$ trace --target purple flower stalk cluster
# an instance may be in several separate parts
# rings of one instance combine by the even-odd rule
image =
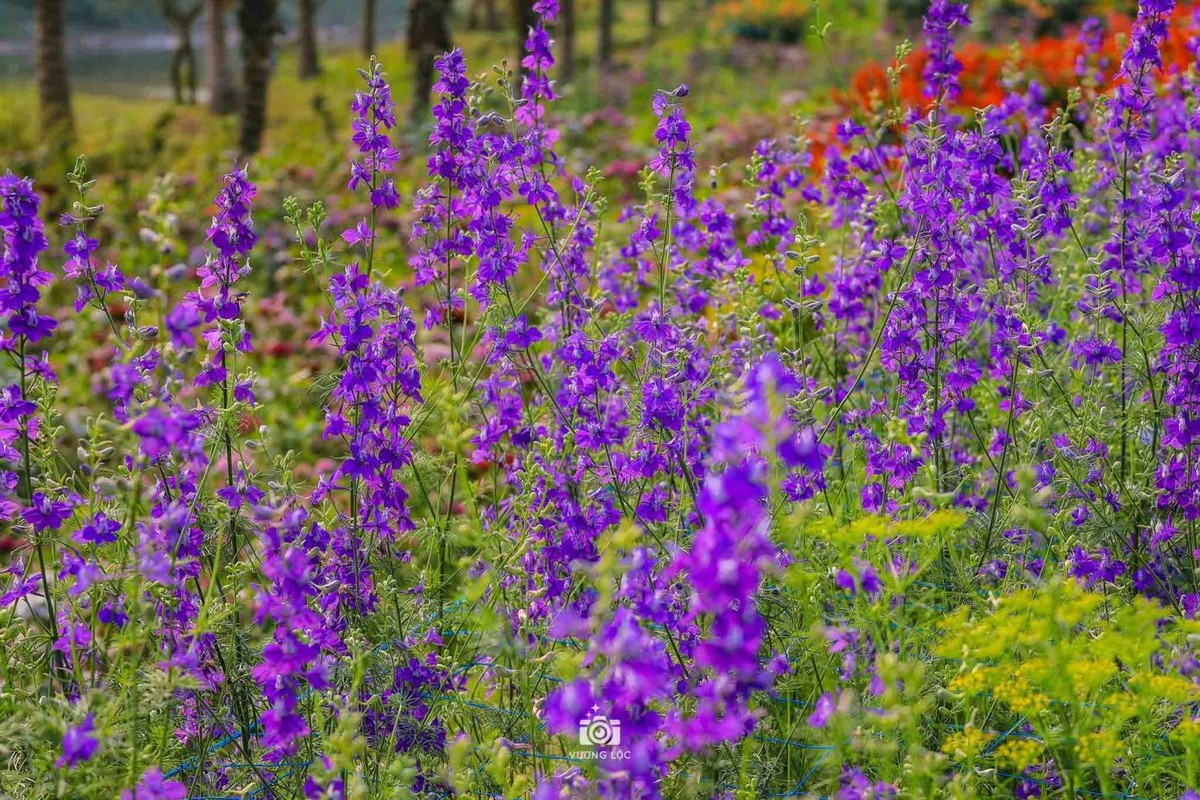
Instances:
[[[318,526],[304,527],[307,521],[301,511],[295,510],[287,513],[280,525],[268,527],[263,536],[263,574],[270,582],[260,589],[255,611],[257,624],[265,626],[268,620],[274,625],[272,641],[263,648],[263,661],[252,672],[270,706],[260,716],[264,734],[262,743],[268,760],[277,760],[295,755],[300,741],[311,732],[298,706],[305,694],[327,688],[326,663],[321,654],[343,652],[345,647],[322,615],[317,604],[320,563],[315,555],[328,545],[328,536]]]
[[[823,460],[810,430],[796,431],[779,406],[800,388],[778,360],[769,356],[745,376],[748,398],[742,415],[722,424],[716,432],[715,460],[727,462],[709,472],[697,501],[697,511],[704,522],[687,553],[678,555],[668,574],[678,570],[692,590],[689,619],[708,617],[708,633],[695,644],[693,666],[700,674],[694,677],[690,693],[696,698],[696,709],[684,715],[673,732],[684,749],[701,750],[714,744],[738,740],[754,731],[756,715],[749,702],[752,692],[770,687],[773,678],[762,663],[766,628],[755,599],[777,556],[770,537],[766,510],[770,493],[769,466],[775,462],[791,468],[804,464],[818,468]]]
[[[959,96],[960,88],[958,79],[963,67],[954,50],[953,31],[955,27],[964,27],[970,24],[967,4],[956,0],[933,0],[925,17],[923,26],[928,56],[923,75],[925,83],[925,95],[938,103],[955,100]]]
[[[50,386],[57,382],[45,352],[37,353],[30,348],[52,336],[58,321],[38,311],[42,288],[51,282],[52,274],[40,266],[40,258],[49,245],[39,214],[40,200],[31,182],[6,172],[0,179],[0,298],[0,349],[12,369],[0,393],[0,458],[4,463],[0,475],[0,514],[11,530],[29,530],[33,533],[41,596],[45,600],[56,659],[70,652],[74,633],[87,631],[70,625],[61,630],[59,617],[67,618],[71,611],[55,607],[49,592],[49,572],[46,559],[43,540],[53,535],[73,512],[73,495],[36,485],[31,451],[35,445],[44,446],[43,420],[38,414],[35,387]],[[20,557],[8,568],[14,573],[14,583],[5,594],[5,606],[15,610],[17,600],[27,600],[37,589],[38,579]]]
[[[19,345],[21,341],[35,343],[48,337],[56,327],[56,321],[51,317],[39,313],[37,305],[41,295],[41,288],[51,282],[53,275],[39,266],[39,257],[48,247],[43,225],[38,216],[40,201],[29,179],[20,179],[6,172],[0,180],[0,228],[4,233],[4,250],[0,265],[0,275],[5,281],[1,298],[5,320],[5,333],[2,343],[7,349]]]
[[[359,150],[360,157],[351,163],[351,178],[347,185],[350,192],[364,187],[369,194],[372,212],[379,208],[394,209],[398,207],[400,200],[392,174],[400,156],[399,151],[393,147],[388,131],[396,126],[395,109],[390,87],[386,81],[378,64],[373,63],[368,71],[359,71],[367,85],[367,90],[357,92],[353,104],[352,140]],[[361,228],[357,227],[344,232],[343,238],[350,245],[362,244],[370,250],[374,247],[374,239],[363,239]]]
[[[250,334],[243,324],[241,310],[244,294],[234,289],[235,285],[250,274],[249,254],[257,242],[251,213],[257,187],[248,180],[245,166],[225,176],[225,187],[216,198],[217,214],[207,232],[207,238],[216,253],[197,272],[200,282],[199,289],[187,297],[201,325],[210,326],[201,333],[210,355],[208,365],[195,377],[195,385],[200,387],[228,383],[233,352],[250,353]],[[244,401],[250,397],[250,387],[243,384],[234,387],[235,396]]]
[[[406,433],[412,408],[421,402],[421,378],[417,367],[415,341],[416,326],[400,292],[372,277],[376,236],[376,213],[396,206],[394,179],[390,175],[399,157],[387,132],[396,125],[390,90],[377,64],[363,74],[369,91],[358,93],[353,108],[355,137],[362,158],[352,162],[350,187],[362,187],[369,193],[370,218],[343,232],[342,240],[365,251],[365,261],[352,262],[328,282],[333,311],[311,340],[335,344],[342,367],[325,412],[324,438],[343,441],[347,452],[335,474],[324,478],[313,500],[319,501],[332,491],[346,492],[351,507],[331,532],[333,557],[327,566],[341,587],[324,601],[329,612],[344,625],[344,614],[366,613],[374,603],[369,565],[363,561],[363,536],[372,542],[391,542],[413,527],[407,509],[408,491],[396,477],[411,460],[411,444]]]
[[[19,381],[6,385],[0,394],[0,442],[5,460],[14,465],[23,459],[19,448],[38,432],[37,409],[29,394],[29,378],[38,375],[49,376],[30,347],[50,336],[57,326],[57,321],[38,312],[41,289],[51,281],[53,275],[40,267],[39,257],[49,246],[38,214],[40,201],[30,180],[17,178],[6,172],[0,179],[0,230],[3,234],[3,250],[0,254],[0,279],[4,280],[0,293],[0,312],[3,316],[3,330],[0,334],[0,347],[16,361],[20,374]],[[14,519],[21,511],[12,493],[23,478],[14,471],[6,471],[0,479],[6,497],[3,505],[6,519]],[[28,486],[24,498],[31,499]]]

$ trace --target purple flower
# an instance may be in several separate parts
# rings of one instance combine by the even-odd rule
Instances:
[[[390,175],[400,158],[399,151],[393,146],[388,131],[396,126],[394,103],[389,86],[378,63],[373,61],[368,71],[359,70],[367,85],[367,89],[356,93],[353,105],[352,140],[359,150],[360,157],[351,163],[351,177],[348,183],[349,190],[355,191],[361,187],[366,189],[371,205],[375,208],[395,209],[399,205],[400,199],[394,180]],[[375,234],[364,221],[343,233],[344,240],[351,246],[361,244],[370,252],[374,247]]]
[[[781,441],[778,447],[779,456],[784,464],[791,467],[802,467],[811,472],[818,473],[823,470],[828,456],[832,453],[832,449],[827,445],[821,445],[813,428],[809,426],[803,428],[794,435]]]
[[[958,77],[964,67],[954,53],[952,32],[955,27],[967,27],[970,23],[967,4],[956,0],[933,0],[924,20],[925,45],[928,55],[923,75],[925,81],[924,94],[936,101],[947,100],[952,102],[958,98],[960,91]]]
[[[200,426],[201,422],[196,414],[177,408],[170,408],[165,411],[160,406],[152,406],[146,410],[144,414],[133,423],[132,430],[141,439],[141,449],[144,455],[152,461],[157,461],[173,449],[185,446],[190,440],[190,434]]]
[[[816,702],[813,713],[807,719],[808,726],[818,729],[823,729],[836,710],[837,704],[837,700],[833,693],[827,692],[821,695]]]
[[[571,735],[578,731],[580,722],[587,715],[595,703],[590,684],[586,681],[576,680],[564,684],[549,695],[545,706],[544,713],[547,726],[551,732]]]
[[[892,800],[900,794],[896,787],[883,781],[873,782],[860,769],[844,764],[840,780],[840,787],[834,795],[835,800]]]
[[[56,761],[55,765],[60,768],[65,767],[69,769],[79,763],[90,760],[99,746],[99,741],[94,734],[94,717],[93,713],[88,713],[80,725],[68,727],[62,741],[62,756]]]
[[[30,574],[26,572],[26,566],[24,561],[18,558],[8,567],[3,571],[12,575],[14,579],[0,599],[0,608],[8,608],[23,599],[38,592],[41,581],[40,575],[36,573]]]
[[[215,253],[197,271],[201,288],[188,294],[182,303],[195,310],[177,312],[167,323],[174,342],[187,343],[190,337],[188,331],[197,315],[201,325],[210,326],[201,333],[209,352],[208,360],[193,382],[199,387],[227,383],[229,379],[227,360],[230,351],[246,353],[251,351],[250,334],[242,320],[243,294],[235,289],[237,283],[250,274],[249,254],[258,242],[252,215],[257,186],[248,179],[247,168],[243,166],[226,175],[223,187],[214,200],[218,213],[207,230],[207,238]]]
[[[185,785],[177,781],[165,779],[160,768],[152,767],[144,773],[136,788],[123,790],[121,794],[121,800],[183,800],[187,797],[188,791]]]
[[[29,507],[23,510],[23,517],[36,531],[57,530],[72,514],[74,505],[70,499],[65,498],[53,499],[41,491],[36,491],[31,498]]]
[[[40,202],[30,179],[18,179],[11,173],[5,173],[0,179],[0,244],[4,245],[0,253],[0,278],[5,279],[0,291],[0,316],[4,317],[12,335],[36,342],[50,334],[58,324],[53,318],[39,315],[35,307],[40,297],[40,288],[51,282],[52,275],[38,266],[38,257],[48,247],[43,225],[38,216]]]

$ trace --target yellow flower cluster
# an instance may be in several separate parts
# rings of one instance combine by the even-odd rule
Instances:
[[[1015,771],[1020,771],[1042,759],[1043,747],[1042,743],[1033,739],[1021,738],[1007,739],[995,749],[995,756],[1000,763],[1011,768]]]
[[[1101,730],[1096,732],[1080,736],[1078,743],[1078,753],[1081,761],[1103,769],[1109,769],[1122,752],[1121,742],[1111,730]]]
[[[1118,656],[1123,663],[1144,663],[1160,645],[1155,638],[1155,620],[1164,616],[1161,607],[1135,601],[1109,613],[1105,611],[1105,599],[1102,594],[1085,590],[1074,581],[1065,581],[1054,586],[1020,592],[1003,598],[984,614],[973,616],[961,610],[945,619],[946,635],[938,649],[940,655],[987,662],[1017,659],[1023,661],[1029,656],[1046,652],[1052,645],[1055,659],[1065,663],[1081,657],[1104,663]],[[1096,627],[1105,632],[1097,636]],[[1055,666],[1050,673],[1059,672]]]
[[[1195,744],[1200,744],[1200,721],[1194,720],[1189,717],[1185,717],[1170,733],[1170,737],[1179,741]]]
[[[985,668],[978,666],[970,670],[962,672],[949,681],[947,688],[956,694],[971,696],[981,693],[989,688],[989,671]]]
[[[972,725],[966,725],[963,729],[948,736],[942,746],[941,751],[955,760],[962,761],[973,759],[979,756],[987,745],[996,738],[996,734],[986,732]]]
[[[938,510],[927,516],[916,520],[902,520],[894,522],[890,527],[890,534],[920,539],[928,539],[937,537],[961,528],[965,523],[967,518],[962,512],[954,510]]]
[[[962,512],[950,510],[939,510],[921,518],[909,520],[893,520],[884,516],[867,516],[859,518],[844,526],[837,526],[832,520],[826,519],[815,522],[810,529],[816,534],[829,540],[851,545],[858,545],[870,538],[877,540],[900,537],[923,541],[935,539],[960,528],[966,523],[966,517]]]
[[[993,694],[995,699],[1005,704],[1016,713],[1031,717],[1046,710],[1050,705],[1050,698],[1033,688],[1027,676],[1019,672],[1013,674],[1011,678],[998,684],[995,688]]]
[[[1104,661],[1088,658],[1074,660],[1067,664],[1066,671],[1071,682],[1075,697],[1082,700],[1090,696],[1118,672],[1115,661]]]
[[[1160,699],[1175,703],[1193,703],[1200,699],[1200,687],[1194,681],[1175,675],[1160,675],[1141,673],[1135,677],[1134,682],[1136,689],[1147,694],[1154,700]]]

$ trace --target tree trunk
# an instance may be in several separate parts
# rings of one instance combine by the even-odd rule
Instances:
[[[613,54],[613,32],[615,16],[615,0],[600,0],[600,6],[598,60],[601,66],[606,67],[611,66]]]
[[[64,0],[35,0],[35,65],[40,114],[40,127],[43,137],[50,142],[66,143],[72,139],[74,134],[74,123],[70,95],[65,48],[65,11]]]
[[[660,28],[661,21],[661,4],[660,0],[648,0],[648,25],[651,36]]]
[[[209,95],[208,102],[211,113],[221,115],[232,113],[236,105],[236,91],[232,82],[228,59],[228,50],[226,36],[226,4],[224,0],[206,0],[207,44],[207,87]]]
[[[376,43],[376,0],[363,0],[363,7],[361,37],[361,46],[364,57],[369,58],[375,55]]]
[[[414,74],[413,95],[410,113],[412,121],[417,122],[423,119],[429,108],[430,94],[434,80],[434,61],[437,56],[450,50],[452,46],[448,26],[449,0],[410,0],[407,45],[410,56],[413,60]]]
[[[530,30],[537,22],[537,15],[533,8],[533,0],[512,0],[512,13],[517,35],[517,51],[516,66],[517,83],[518,89],[524,77],[525,68],[522,63],[525,52],[525,44]]]
[[[240,0],[238,11],[243,71],[240,111],[239,148],[244,157],[259,151],[266,122],[267,97],[271,68],[273,38],[278,31],[278,0]]]
[[[298,47],[298,77],[303,80],[311,79],[319,75],[321,71],[319,59],[316,26],[316,10],[317,0],[298,0],[297,5],[298,16],[297,23]]]
[[[560,0],[559,19],[559,27],[558,32],[560,37],[558,65],[559,69],[558,78],[561,83],[565,84],[571,81],[574,76],[575,68],[575,29],[576,25],[575,12],[575,0]]]
[[[182,105],[194,105],[196,101],[196,60],[191,31],[194,17],[188,18],[179,17],[171,20],[175,28],[176,38],[176,46],[172,56],[170,70],[175,104]]]
[[[194,104],[196,91],[196,64],[195,53],[192,41],[192,30],[195,20],[203,10],[205,4],[198,0],[194,4],[181,7],[177,6],[175,0],[162,0],[161,5],[163,13],[173,30],[175,38],[175,48],[172,54],[170,70],[175,104]]]
[[[186,84],[187,96],[186,103],[189,105],[195,105],[197,101],[197,62],[195,50],[189,33],[183,51],[183,59],[186,70]]]
[[[501,25],[497,5],[497,0],[471,0],[467,13],[465,22],[468,30],[485,30],[491,32],[499,31]]]
[[[178,105],[184,104],[184,53],[178,45],[172,54],[170,69],[170,73],[174,103]]]

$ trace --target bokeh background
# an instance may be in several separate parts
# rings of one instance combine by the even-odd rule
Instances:
[[[305,377],[329,366],[314,356],[307,337],[319,326],[321,290],[296,262],[295,233],[282,217],[285,198],[324,203],[332,236],[367,212],[354,193],[345,191],[350,157],[350,102],[362,82],[357,71],[378,57],[393,87],[402,126],[392,136],[402,155],[396,175],[403,210],[426,179],[433,57],[451,46],[464,48],[470,75],[486,74],[494,94],[479,101],[503,109],[501,81],[516,71],[533,0],[0,0],[0,170],[34,177],[48,221],[75,201],[67,175],[83,154],[105,209],[93,225],[102,258],[157,280],[183,280],[205,259],[204,236],[221,175],[247,160],[260,192],[255,215],[263,237],[254,264],[256,367],[283,397],[279,404],[264,404],[265,423],[282,422],[287,445],[303,449],[319,438],[322,423]],[[702,182],[731,208],[746,204],[748,170],[762,141],[803,136],[814,176],[824,169],[824,153],[848,117],[871,127],[901,106],[922,107],[922,0],[561,0],[562,15],[555,29],[558,149],[575,175],[593,170],[612,209],[643,198],[642,171],[655,152],[652,92],[689,83],[688,109]],[[1099,40],[1108,75],[1115,74],[1133,9],[1123,2],[984,0],[970,8],[975,24],[959,36],[964,88],[958,103],[966,109],[1000,101],[1007,81],[1020,74],[1060,102],[1079,81],[1076,62],[1086,39]],[[110,353],[101,331],[81,333],[52,356],[64,376],[59,395],[82,410],[95,403],[89,371],[101,369]],[[408,215],[388,215],[377,261],[397,284],[408,279]],[[1189,34],[1169,38],[1167,61],[1187,62]],[[1198,4],[1183,2],[1172,22],[1190,31]],[[165,216],[172,230],[148,239],[147,227]],[[57,287],[49,301],[66,310],[72,299]],[[54,251],[61,252],[63,229],[48,225]]]
[[[268,171],[290,166],[313,171],[317,184],[338,161],[357,69],[377,55],[413,120],[411,142],[420,145],[431,59],[448,45],[463,47],[473,71],[483,72],[496,62],[515,68],[533,0],[0,0],[0,164],[35,177],[48,190],[65,185],[66,167],[77,152],[87,152],[101,177],[137,182],[165,171],[190,176],[213,175],[234,157],[254,154]],[[919,42],[924,0],[571,0],[557,29],[561,125],[568,144],[617,173],[650,146],[648,104],[652,90],[687,81],[699,96],[692,119],[709,139],[701,155],[709,166],[739,160],[765,134],[776,135],[794,115],[825,122],[870,109],[871,97],[887,91],[886,70],[904,40]],[[1072,0],[986,0],[971,7],[976,22],[965,52],[968,92],[963,103],[986,102],[1000,87],[1005,68],[1033,60],[1049,91],[1073,79],[1073,52],[1084,21],[1093,16],[1109,28],[1127,26],[1128,2]],[[266,117],[256,123],[254,107],[265,102]]]

